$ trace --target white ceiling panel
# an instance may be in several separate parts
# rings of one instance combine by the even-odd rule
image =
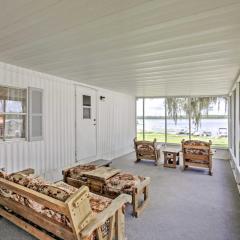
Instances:
[[[196,95],[215,95],[228,93],[240,69],[240,0],[103,0],[43,0],[39,1],[31,0],[0,0],[0,60],[9,63],[73,80],[139,96]]]

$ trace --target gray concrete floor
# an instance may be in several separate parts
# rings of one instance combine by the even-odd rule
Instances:
[[[208,176],[207,171],[197,170],[187,170],[182,172],[181,167],[174,169],[164,168],[162,165],[155,167],[152,162],[141,162],[137,164],[134,163],[135,158],[135,154],[130,154],[114,160],[113,166],[142,175],[151,177],[150,200],[150,204],[139,218],[133,218],[130,214],[131,210],[130,205],[127,210],[126,221],[126,231],[128,240],[212,240],[236,240],[240,239],[240,198],[238,192],[232,173],[229,162],[225,160],[214,159],[213,176]],[[0,240],[29,240],[34,238],[2,218],[0,220]]]

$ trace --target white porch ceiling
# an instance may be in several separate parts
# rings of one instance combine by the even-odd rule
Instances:
[[[0,61],[9,63],[73,80],[139,96],[182,95],[215,95],[228,93],[240,68],[240,0],[234,0],[39,0],[0,0]]]

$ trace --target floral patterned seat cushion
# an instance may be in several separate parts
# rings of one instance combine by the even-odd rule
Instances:
[[[148,144],[141,144],[137,146],[137,150],[139,155],[154,155],[154,151],[155,151],[154,147]]]
[[[97,168],[95,165],[80,165],[75,167],[74,167],[68,170],[68,171],[67,175],[72,178],[75,179],[81,180],[86,182],[87,178],[83,176],[84,173],[94,170]]]
[[[2,195],[8,197],[11,195],[11,191],[8,190],[2,187],[0,187],[0,195]],[[2,171],[0,171],[0,178],[2,178],[7,179],[8,175],[6,172]]]
[[[185,145],[192,147],[193,148],[186,148],[184,149],[185,153],[189,154],[198,155],[209,155],[209,153],[208,149],[197,149],[194,147],[199,146],[197,147],[202,146],[209,147],[209,143],[203,141],[195,140],[187,140],[189,141],[185,141],[184,144]]]
[[[192,148],[188,149],[185,149],[185,153],[189,154],[198,155],[209,155],[208,152],[208,150],[204,149],[197,149]]]
[[[70,194],[65,190],[54,185],[43,185],[39,187],[38,192],[42,193],[56,199],[64,202],[69,198]]]
[[[6,178],[8,175],[6,172],[0,170],[0,178]]]
[[[188,140],[184,142],[184,145],[195,146],[209,146],[209,143],[207,142],[202,141],[198,140]]]
[[[130,173],[126,172],[120,172],[106,181],[105,188],[105,192],[109,194],[110,195],[118,195],[122,193],[131,194],[132,194],[134,189],[140,182],[144,180],[144,177],[134,175]]]
[[[93,193],[90,192],[89,195],[90,204],[93,211],[93,213],[97,213],[101,212],[111,204],[112,200],[103,196],[97,195]],[[53,185],[55,186],[66,191],[69,195],[69,196],[76,192],[78,189],[65,183],[61,181]]]
[[[7,175],[6,179],[13,182],[29,188],[34,188],[33,190],[35,190],[37,186],[39,186],[43,184],[48,184],[48,182],[47,182],[38,176],[34,175],[35,174],[26,175],[22,173],[15,173]],[[33,186],[34,184],[34,187]]]

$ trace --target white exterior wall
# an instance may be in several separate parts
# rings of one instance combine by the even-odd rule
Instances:
[[[49,75],[10,65],[4,63],[0,63],[0,85],[5,85],[24,88],[31,87],[43,88],[44,92],[44,107],[43,111],[44,117],[44,137],[43,141],[28,142],[26,141],[0,142],[0,167],[4,167],[9,171],[14,171],[30,167],[36,169],[38,173],[43,174],[47,177],[57,170],[58,176],[65,166],[75,164],[75,84],[79,83]],[[98,127],[97,138],[97,150],[98,154],[97,158],[103,158],[112,159],[118,156],[128,153],[133,150],[133,146],[132,142],[135,135],[135,97],[95,87],[98,93],[98,105],[97,108],[98,114],[97,123]],[[106,97],[105,101],[99,101],[101,95]]]
[[[232,116],[231,122],[230,120],[231,125],[229,129],[229,136],[231,136],[232,140],[232,145],[229,150],[230,152],[230,159],[231,165],[234,175],[239,190],[240,192],[240,154],[239,156],[240,150],[240,143],[239,145],[240,139],[240,134],[239,136],[240,130],[240,111],[239,113],[240,105],[239,101],[240,97],[240,90],[239,88],[240,76],[239,76],[230,93],[231,96],[233,92],[236,88],[236,100],[235,109],[233,105],[229,106],[232,108]],[[233,129],[233,124],[234,110],[235,112],[235,118],[236,124],[235,129],[234,128]],[[236,154],[235,156],[233,147],[234,143],[234,131],[235,130],[235,144]]]
[[[128,153],[133,150],[133,139],[135,135],[135,97],[121,94],[105,90],[100,90],[98,93],[98,100],[101,95],[106,97],[106,100],[103,102],[99,102],[98,111],[98,121],[99,119],[98,128],[98,143],[97,147],[99,154],[99,158],[106,158],[111,159]]]

